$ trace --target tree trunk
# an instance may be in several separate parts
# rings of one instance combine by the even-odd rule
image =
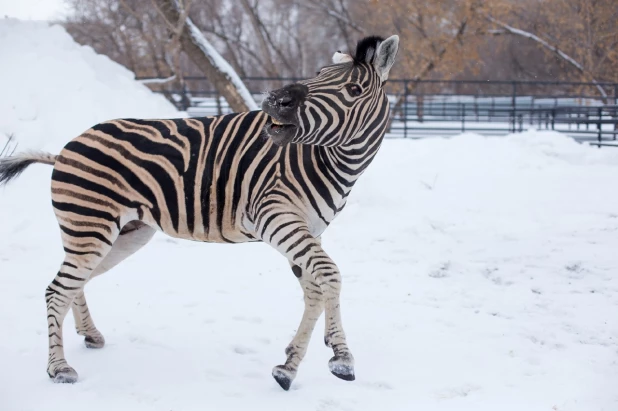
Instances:
[[[219,93],[225,98],[233,111],[238,112],[257,110],[258,106],[234,70],[221,56],[188,17],[182,26],[179,39],[182,49],[192,61],[204,74],[214,86]],[[176,0],[154,0],[164,16],[173,26],[177,25],[181,16],[176,6]]]

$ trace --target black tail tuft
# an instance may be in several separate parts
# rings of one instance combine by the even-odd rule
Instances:
[[[35,160],[31,159],[5,158],[7,159],[0,159],[0,185],[6,184],[13,179],[17,177],[30,165],[36,162]]]
[[[57,156],[45,153],[26,153],[4,158],[0,158],[0,186],[5,184],[17,177],[30,165],[36,163],[40,163],[52,165],[55,163]]]

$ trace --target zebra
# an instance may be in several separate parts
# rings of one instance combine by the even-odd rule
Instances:
[[[68,310],[72,309],[78,334],[83,336],[87,348],[102,348],[106,341],[93,322],[83,290],[89,280],[108,271],[147,244],[157,230],[176,238],[218,243],[265,242],[286,257],[303,290],[305,307],[301,322],[294,337],[285,350],[286,363],[273,367],[272,376],[286,392],[296,376],[318,318],[325,312],[325,344],[334,351],[328,367],[335,376],[347,381],[355,380],[354,358],[348,346],[340,315],[341,273],[321,245],[321,235],[343,208],[354,184],[376,155],[386,131],[390,108],[384,87],[398,50],[399,37],[394,35],[386,39],[374,35],[360,40],[353,55],[337,52],[333,56],[333,64],[323,67],[315,77],[266,93],[260,110],[212,117],[159,120],[119,119],[97,124],[71,141],[56,155],[40,152],[27,152],[0,160],[0,184],[8,182],[33,163],[53,165],[51,188],[52,205],[59,224],[65,257],[57,274],[45,291],[49,344],[47,374],[56,383],[75,383],[79,377],[64,357],[62,324]]]

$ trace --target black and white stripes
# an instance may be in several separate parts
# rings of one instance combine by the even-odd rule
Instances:
[[[305,297],[305,311],[296,335],[286,349],[287,361],[273,370],[273,376],[284,389],[288,389],[305,354],[311,333],[320,314],[326,310],[325,341],[335,354],[328,364],[332,373],[345,380],[354,380],[353,357],[348,347],[341,321],[339,301],[341,278],[338,268],[322,248],[319,237],[342,209],[355,182],[377,153],[387,125],[389,110],[387,98],[382,88],[397,51],[398,38],[394,36],[386,40],[374,37],[361,41],[354,57],[338,53],[333,65],[323,68],[317,77],[270,92],[259,111],[204,118],[164,120],[113,120],[96,125],[68,143],[58,156],[36,153],[20,155],[0,161],[0,182],[8,181],[33,162],[54,164],[52,179],[52,202],[60,227],[66,257],[46,292],[49,345],[48,375],[58,382],[74,382],[78,376],[63,357],[62,322],[69,309],[73,309],[78,333],[84,336],[87,347],[100,349],[106,341],[94,325],[82,288],[90,279],[107,271],[146,244],[157,229],[173,237],[205,242],[233,243],[253,241],[265,241],[287,258],[303,289]]]

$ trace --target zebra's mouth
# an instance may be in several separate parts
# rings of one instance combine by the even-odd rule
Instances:
[[[296,128],[296,126],[292,124],[286,124],[282,123],[271,117],[270,122],[270,130],[271,130],[278,133],[281,132],[287,128]]]
[[[296,134],[297,128],[295,124],[281,122],[270,115],[269,118],[264,128],[267,133],[272,140],[276,145],[282,146],[290,143]]]

